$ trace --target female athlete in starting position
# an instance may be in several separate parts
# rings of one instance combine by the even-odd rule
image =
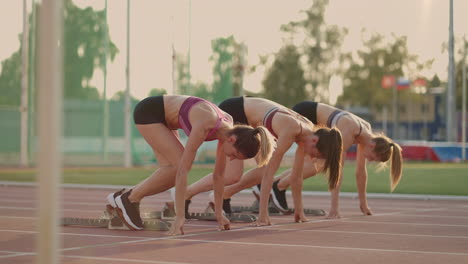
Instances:
[[[391,190],[393,191],[399,182],[402,174],[402,158],[401,147],[389,138],[381,134],[373,133],[370,124],[362,119],[348,112],[341,110],[329,105],[310,101],[304,101],[294,105],[293,110],[306,117],[315,124],[331,127],[336,127],[341,131],[343,138],[343,147],[345,151],[353,144],[357,144],[356,171],[356,183],[359,196],[361,211],[366,215],[372,215],[372,212],[368,205],[366,196],[367,176],[366,161],[372,161],[385,162],[391,159]],[[285,190],[292,184],[293,179],[292,170],[288,169],[275,179],[272,192],[273,200],[277,208],[284,212],[288,210],[285,194]],[[315,159],[305,161],[303,173],[303,178],[305,179],[313,176],[324,169],[323,163]],[[331,207],[327,218],[339,218],[339,194],[342,177],[336,187],[332,192]]]

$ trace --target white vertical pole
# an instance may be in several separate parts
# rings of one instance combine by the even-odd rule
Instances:
[[[124,121],[125,129],[124,133],[125,137],[125,144],[124,165],[127,169],[132,166],[131,145],[131,112],[130,89],[130,0],[127,0],[127,44],[126,67],[126,79],[125,102],[125,119]]]
[[[104,160],[107,160],[108,156],[108,147],[109,125],[109,105],[107,99],[107,64],[108,44],[109,40],[108,39],[108,32],[107,9],[107,0],[105,0],[104,17],[104,51],[103,80],[103,123],[102,146],[102,152]]]
[[[174,5],[172,12],[173,12],[171,16],[172,30],[171,43],[172,55],[171,60],[172,58],[172,88],[170,92],[167,93],[170,95],[174,95],[178,93],[177,86],[177,62],[175,46],[175,34],[176,30],[174,14],[176,9]]]
[[[398,120],[397,113],[398,109],[397,96],[397,85],[395,84],[392,88],[392,96],[393,94],[392,100],[393,107],[392,105],[393,125],[393,133],[392,137],[395,139],[397,139],[399,138],[398,127]]]
[[[62,41],[62,0],[42,0],[39,17],[38,66],[37,84],[38,90],[38,111],[39,117],[38,128],[39,144],[38,167],[39,194],[38,219],[38,235],[36,241],[37,253],[37,264],[55,264],[59,263],[58,251],[60,244],[58,233],[59,227],[59,220],[60,196],[59,184],[61,176],[61,159],[62,117]]]
[[[20,165],[24,167],[28,166],[29,163],[28,158],[28,62],[29,58],[28,54],[29,48],[29,28],[28,23],[27,4],[27,0],[23,0],[23,22],[22,45],[22,56],[21,89],[21,104],[20,111],[21,115],[20,148]]]
[[[383,123],[383,130],[386,135],[388,135],[387,127],[388,117],[388,110],[386,106],[384,106],[383,109],[382,113],[383,117],[382,119]]]
[[[191,88],[191,4],[192,4],[191,0],[187,0],[189,1],[188,14],[188,53],[187,60],[188,74],[187,93],[187,94],[191,94],[192,93]]]
[[[466,159],[466,99],[467,93],[466,88],[467,90],[466,83],[466,63],[467,47],[467,43],[465,37],[464,40],[464,54],[462,63],[463,67],[462,78],[462,160],[465,161]]]
[[[452,141],[452,142],[456,140],[455,135],[456,132],[455,127],[456,127],[455,122],[455,108],[456,104],[454,96],[455,94],[455,77],[454,54],[454,44],[453,7],[453,0],[450,0],[449,28],[449,45],[448,49],[449,53],[448,81],[447,98],[447,125],[446,129],[447,137],[447,141]]]

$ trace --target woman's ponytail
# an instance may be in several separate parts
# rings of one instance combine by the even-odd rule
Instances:
[[[276,146],[276,144],[275,140],[273,136],[265,127],[261,126],[258,126],[260,127],[255,128],[253,133],[259,135],[260,137],[260,146],[258,154],[257,153],[258,159],[258,167],[261,167],[267,164],[269,161]]]
[[[316,145],[318,150],[321,154],[325,161],[324,168],[324,172],[328,172],[329,191],[335,189],[339,182],[341,173],[342,165],[342,154],[343,150],[342,137],[341,133],[338,129],[334,128],[331,129],[327,128],[320,128],[314,133],[320,138]]]
[[[394,188],[395,189],[399,182],[401,178],[402,172],[402,153],[401,148],[398,144],[394,143],[391,143],[392,152],[391,163],[391,191],[393,192]]]

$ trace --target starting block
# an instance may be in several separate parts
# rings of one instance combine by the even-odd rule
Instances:
[[[118,230],[130,230],[120,219],[114,209],[108,206],[102,217],[98,218],[80,218],[68,217],[62,218],[61,224],[65,226],[75,226],[98,227],[105,227],[109,229]],[[170,227],[170,223],[161,219],[150,219],[144,218],[143,221],[144,230],[161,231],[168,231]]]
[[[162,220],[167,219],[173,220],[175,217],[175,212],[174,207],[171,203],[166,203],[162,211],[156,211],[148,213],[143,214],[143,218],[158,219]],[[212,210],[211,206],[208,206],[204,213],[189,213],[188,219],[208,221],[216,221],[216,217],[213,210]],[[232,222],[249,222],[247,223],[255,222],[257,219],[255,215],[251,214],[233,213],[235,214],[227,215],[225,216]]]
[[[259,203],[256,199],[252,205],[253,206],[233,206],[231,207],[232,211],[236,213],[247,212],[258,213],[259,211]],[[287,215],[293,214],[295,209],[291,209],[287,212],[282,212],[277,209],[273,206],[271,204],[271,200],[268,208],[270,216]],[[306,215],[315,216],[325,216],[326,214],[324,210],[322,209],[314,209],[304,208],[304,212]]]

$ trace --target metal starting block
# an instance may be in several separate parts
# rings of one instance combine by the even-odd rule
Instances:
[[[100,218],[80,218],[68,217],[62,218],[62,225],[67,226],[76,226],[99,227],[106,227],[109,229],[126,230],[130,230],[120,219],[117,214],[116,211],[108,207],[104,213],[104,215]],[[161,231],[168,231],[170,227],[170,223],[166,221],[159,219],[145,219],[144,217],[143,222],[144,230]]]
[[[148,213],[143,214],[143,218],[158,219],[171,219],[171,220],[175,218],[175,212],[174,208],[172,204],[166,203],[162,211],[156,211]],[[211,221],[216,221],[216,217],[213,210],[212,210],[211,206],[208,206],[204,213],[189,213],[188,219],[198,220]],[[236,213],[229,215],[225,216],[232,222],[255,222],[257,219],[255,215],[251,214],[243,214]]]
[[[252,205],[253,206],[231,206],[232,212],[238,213],[243,212],[247,212],[258,213],[259,211],[259,203],[256,199]],[[270,200],[269,209],[268,208],[270,217],[271,216],[284,215],[289,215],[294,213],[294,209],[291,209],[287,212],[282,212],[277,209],[273,206],[272,205]],[[314,209],[304,208],[304,212],[306,215],[317,216],[325,216],[326,214],[324,210],[322,209]]]

